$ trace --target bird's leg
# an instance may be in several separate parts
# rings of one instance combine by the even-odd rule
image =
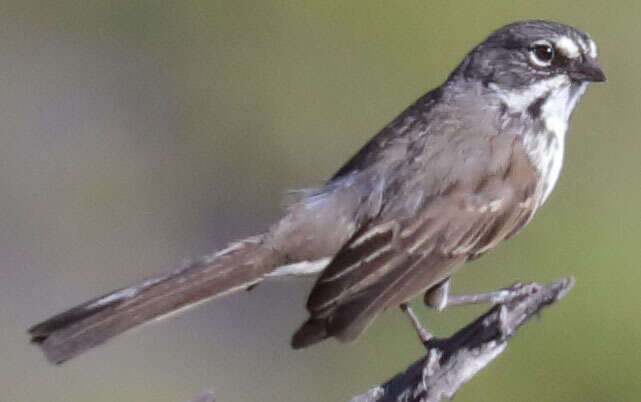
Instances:
[[[509,287],[493,291],[483,293],[451,295],[449,293],[449,278],[429,290],[425,293],[424,300],[425,304],[440,311],[448,307],[485,303],[499,304],[503,304],[522,296],[529,294],[535,290],[532,283],[525,284],[518,282]]]
[[[439,311],[443,310],[448,307],[485,303],[502,304],[509,302],[515,299],[532,293],[537,291],[536,283],[522,283],[518,282],[509,287],[494,291],[482,293],[451,295],[449,294],[450,284],[450,279],[448,278],[429,289],[425,294],[424,299],[425,304]],[[425,344],[429,341],[434,338],[434,335],[424,328],[416,316],[412,309],[406,302],[399,306],[403,312],[407,314],[420,340]]]
[[[424,344],[434,337],[429,331],[424,328],[416,316],[412,309],[406,302],[400,305],[401,310],[407,314],[419,338],[422,342]]]
[[[450,279],[449,277],[427,290],[424,296],[424,303],[428,306],[432,307],[438,311],[441,311],[445,309],[449,303],[450,295],[449,296],[450,283]]]

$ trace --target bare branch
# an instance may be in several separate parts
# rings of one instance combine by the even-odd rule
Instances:
[[[353,398],[351,402],[436,402],[453,396],[460,386],[471,378],[506,349],[507,342],[526,321],[545,307],[554,303],[563,297],[574,286],[574,279],[570,278],[556,281],[544,286],[537,283],[516,284],[507,290],[514,292],[515,296],[512,300],[495,306],[479,318],[450,337],[443,339],[433,338],[424,343],[428,351],[424,357],[413,364],[405,371],[398,374],[387,382]]]

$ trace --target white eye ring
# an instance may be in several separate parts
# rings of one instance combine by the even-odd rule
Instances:
[[[531,44],[529,51],[529,57],[531,62],[535,65],[541,67],[545,67],[550,66],[555,56],[555,50],[553,45],[549,41],[545,40],[540,40]]]

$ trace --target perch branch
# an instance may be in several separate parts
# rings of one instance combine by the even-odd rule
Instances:
[[[448,338],[433,338],[424,343],[428,353],[403,372],[398,374],[384,384],[375,387],[364,393],[353,398],[351,402],[435,402],[451,398],[461,385],[465,383],[506,349],[507,342],[526,321],[545,307],[550,305],[561,299],[574,286],[574,280],[570,278],[556,281],[544,286],[537,283],[517,284],[507,289],[517,295],[512,300],[495,306],[476,320]]]

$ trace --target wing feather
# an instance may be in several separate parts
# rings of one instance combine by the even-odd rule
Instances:
[[[453,182],[439,193],[426,197],[428,201],[410,217],[387,216],[383,214],[366,225],[342,247],[317,282],[310,295],[307,306],[312,318],[295,334],[292,343],[293,347],[303,347],[331,336],[347,341],[355,339],[379,312],[404,302],[413,296],[432,287],[453,274],[460,264],[493,248],[502,240],[514,234],[529,221],[539,204],[542,190],[536,172],[519,142],[502,142],[511,146],[511,152],[501,152],[510,159],[502,162],[491,161],[498,169],[478,168],[478,161],[467,178]]]

